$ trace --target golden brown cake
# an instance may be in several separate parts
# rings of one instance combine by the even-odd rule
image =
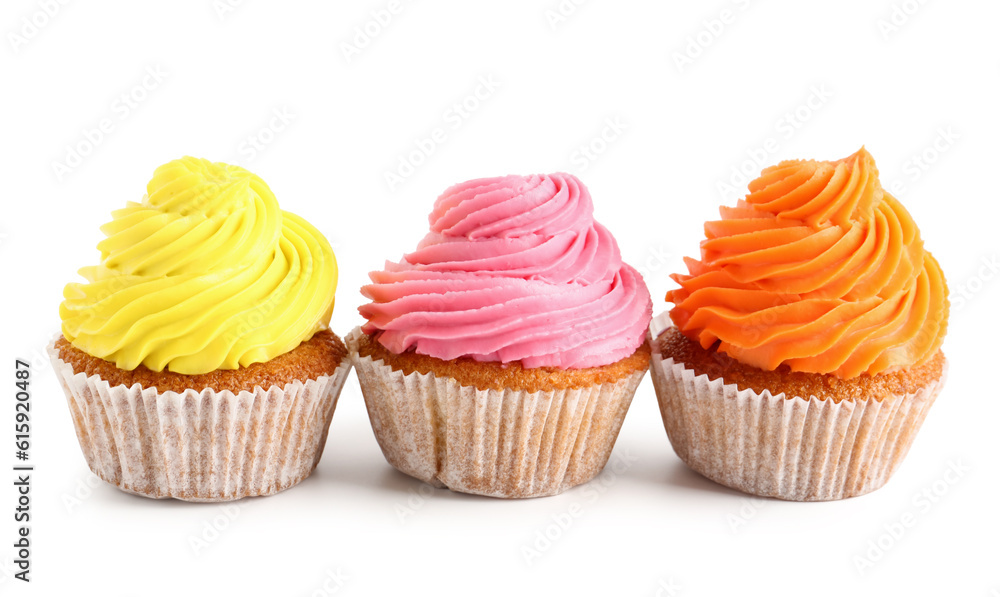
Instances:
[[[390,351],[380,344],[372,334],[359,337],[358,348],[359,355],[382,361],[395,371],[400,371],[405,375],[416,372],[455,379],[462,386],[472,386],[481,390],[498,390],[507,389],[530,392],[581,388],[599,384],[615,383],[639,371],[648,370],[650,351],[648,344],[644,343],[631,355],[608,365],[582,369],[561,369],[553,367],[524,368],[519,362],[504,363],[476,361],[468,357],[451,360],[444,360],[410,351],[397,354]]]
[[[786,364],[770,371],[744,364],[713,348],[705,349],[685,336],[675,327],[669,327],[656,340],[658,352],[662,356],[683,364],[697,376],[706,375],[710,381],[720,379],[726,384],[735,384],[739,390],[751,389],[759,394],[767,390],[776,395],[783,394],[786,399],[803,396],[838,402],[845,400],[880,400],[897,395],[916,393],[939,381],[943,377],[946,361],[940,349],[927,363],[876,375],[862,374],[856,377],[845,379],[832,375],[791,371]]]
[[[141,365],[132,370],[120,369],[110,362],[94,357],[75,347],[61,335],[56,341],[55,347],[60,359],[71,365],[74,371],[84,373],[87,377],[98,375],[112,386],[123,385],[128,388],[137,383],[144,388],[155,388],[161,392],[171,391],[181,393],[189,389],[197,390],[210,389],[219,392],[226,390],[236,393],[243,391],[253,391],[255,387],[269,389],[272,385],[282,389],[287,384],[300,380],[334,375],[347,355],[347,350],[342,340],[331,331],[325,330],[318,333],[295,348],[268,361],[256,363],[234,369],[221,369],[198,375],[186,375],[165,371],[152,371]]]

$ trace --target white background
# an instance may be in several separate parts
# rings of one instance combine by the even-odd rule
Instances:
[[[69,2],[47,19],[38,1],[18,0],[3,3],[0,265],[4,281],[1,374],[11,377],[14,357],[32,359],[34,376],[33,582],[28,587],[0,571],[0,594],[202,595],[575,594],[648,595],[1000,595],[996,354],[998,284],[986,262],[998,256],[996,183],[1000,62],[996,2],[891,0],[658,2],[595,0],[563,3],[564,21],[551,20],[559,1],[400,1],[401,11],[349,60],[343,49],[389,0],[332,3],[247,0],[233,8],[211,0],[160,2]],[[415,247],[435,197],[450,184],[475,177],[566,170],[578,174],[592,191],[598,219],[617,235],[624,256],[646,275],[657,313],[683,254],[696,255],[703,222],[736,197],[718,188],[747,157],[764,151],[765,165],[787,158],[843,158],[864,144],[875,155],[885,187],[897,189],[950,280],[954,307],[945,350],[951,361],[950,379],[901,469],[886,487],[865,497],[838,502],[805,504],[753,499],[713,484],[685,468],[668,445],[648,378],[639,389],[612,458],[620,471],[551,499],[505,501],[434,491],[392,470],[380,455],[353,375],[343,392],[322,462],[311,479],[275,497],[238,501],[238,509],[132,497],[92,479],[79,450],[65,401],[41,348],[58,329],[62,287],[95,260],[100,225],[129,200],[139,200],[155,166],[185,154],[241,163],[267,180],[284,208],[311,220],[334,243],[341,270],[333,328],[342,335],[358,324],[365,273]],[[9,559],[13,539],[13,383],[6,384],[0,429],[0,561]],[[445,139],[394,189],[385,180],[438,127]],[[58,177],[56,165],[105,119],[109,129],[71,172]],[[916,521],[896,539],[885,531],[909,512]],[[470,101],[482,77],[498,85]],[[261,152],[247,149],[250,135],[269,142]],[[552,525],[581,509],[565,531]],[[959,477],[947,474],[951,462],[969,469]],[[879,556],[861,573],[857,557]],[[592,145],[595,159],[581,157],[580,145]],[[465,100],[471,108],[463,117],[452,106]],[[339,571],[344,584],[323,583]],[[540,531],[557,538],[536,544]],[[525,546],[541,554],[527,561]]]

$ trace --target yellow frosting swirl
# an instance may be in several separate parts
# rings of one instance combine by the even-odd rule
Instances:
[[[152,370],[194,375],[266,361],[289,351],[328,325],[332,313],[338,268],[330,244],[319,231],[298,216],[281,210],[271,190],[262,179],[240,167],[186,156],[158,167],[148,185],[143,201],[113,212],[111,221],[100,228],[107,238],[98,244],[101,264],[79,270],[88,283],[68,283],[60,309],[63,334],[75,347],[130,371],[141,364]]]

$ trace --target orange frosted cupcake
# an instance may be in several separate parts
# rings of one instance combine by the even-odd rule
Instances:
[[[865,149],[839,161],[787,161],[764,170],[749,186],[749,194],[734,207],[721,207],[721,220],[706,222],[700,259],[685,259],[689,273],[671,276],[681,287],[666,294],[674,309],[657,317],[651,326],[652,374],[667,432],[676,453],[696,471],[717,482],[752,494],[792,500],[833,500],[860,495],[881,487],[899,466],[943,383],[948,365],[940,349],[946,330],[949,305],[945,280],[938,264],[924,248],[917,226],[900,202],[881,187],[873,158]]]

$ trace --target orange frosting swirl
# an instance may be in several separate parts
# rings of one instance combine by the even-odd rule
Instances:
[[[925,250],[915,223],[897,199],[882,189],[873,157],[864,148],[839,161],[789,160],[768,168],[748,186],[750,193],[734,207],[720,207],[721,220],[706,222],[700,260],[685,258],[690,275],[671,275],[681,287],[667,293],[666,299],[676,304],[669,316],[684,334],[707,349],[718,343],[716,349],[746,364],[772,371],[783,364],[794,370],[851,378],[866,373],[871,375],[925,363],[938,351],[946,332],[949,306],[946,282],[937,261]]]

